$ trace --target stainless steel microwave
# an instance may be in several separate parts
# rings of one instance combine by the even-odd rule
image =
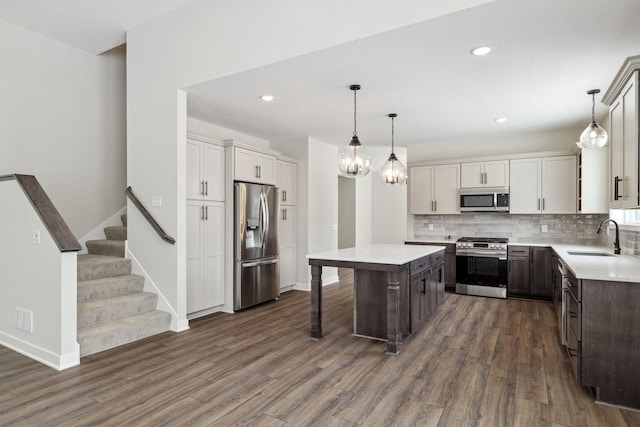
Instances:
[[[460,189],[460,211],[465,212],[473,211],[480,212],[495,212],[499,211],[504,212],[509,212],[509,187],[486,187],[482,188],[466,188]]]

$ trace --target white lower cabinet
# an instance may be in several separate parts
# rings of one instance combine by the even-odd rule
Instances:
[[[224,260],[224,230],[225,204],[221,202],[190,201],[187,204],[187,257],[186,261],[187,277],[187,314],[190,314],[215,307],[225,303]]]
[[[510,169],[510,214],[569,214],[576,213],[576,156],[553,156],[555,157],[532,158],[511,160]]]
[[[280,227],[280,288],[286,288],[296,284],[296,208],[289,206],[281,206]]]

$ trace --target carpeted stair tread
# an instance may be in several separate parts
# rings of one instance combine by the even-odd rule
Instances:
[[[122,241],[127,240],[127,226],[112,226],[110,227],[105,227],[104,232],[107,240],[111,240]]]
[[[139,292],[139,293],[87,302],[78,304],[77,324],[78,328],[83,328],[128,317],[137,315],[155,310],[158,298],[156,294],[147,292]]]
[[[89,280],[78,282],[77,295],[77,299],[78,303],[83,303],[96,300],[115,297],[137,293],[143,291],[145,279],[143,276],[126,274],[128,275],[123,275]]]
[[[77,281],[83,281],[130,274],[131,272],[131,260],[120,257],[108,256],[92,254],[78,255],[77,268]]]
[[[86,242],[86,246],[89,253],[90,254],[124,257],[125,253],[125,242],[120,240],[94,240]]]
[[[168,331],[170,326],[171,314],[159,310],[155,310],[150,312],[102,324],[96,326],[79,329],[77,337],[80,347],[80,355],[85,356],[135,341],[153,335]]]

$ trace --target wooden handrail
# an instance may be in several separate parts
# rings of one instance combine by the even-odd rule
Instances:
[[[0,176],[0,181],[16,180],[47,229],[49,233],[61,252],[76,252],[82,249],[80,244],[50,199],[45,191],[33,175],[12,174]]]
[[[125,192],[128,197],[154,229],[157,232],[161,239],[168,243],[175,244],[175,239],[169,236],[161,227],[145,207],[141,203],[135,195],[133,194],[131,186],[128,186]]]

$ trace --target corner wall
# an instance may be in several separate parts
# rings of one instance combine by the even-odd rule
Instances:
[[[45,189],[76,237],[82,237],[125,206],[126,170],[126,108],[125,91],[126,53],[123,47],[95,56],[0,20],[0,56],[2,64],[0,115],[2,122],[0,129],[0,175],[17,173],[36,176]]]

